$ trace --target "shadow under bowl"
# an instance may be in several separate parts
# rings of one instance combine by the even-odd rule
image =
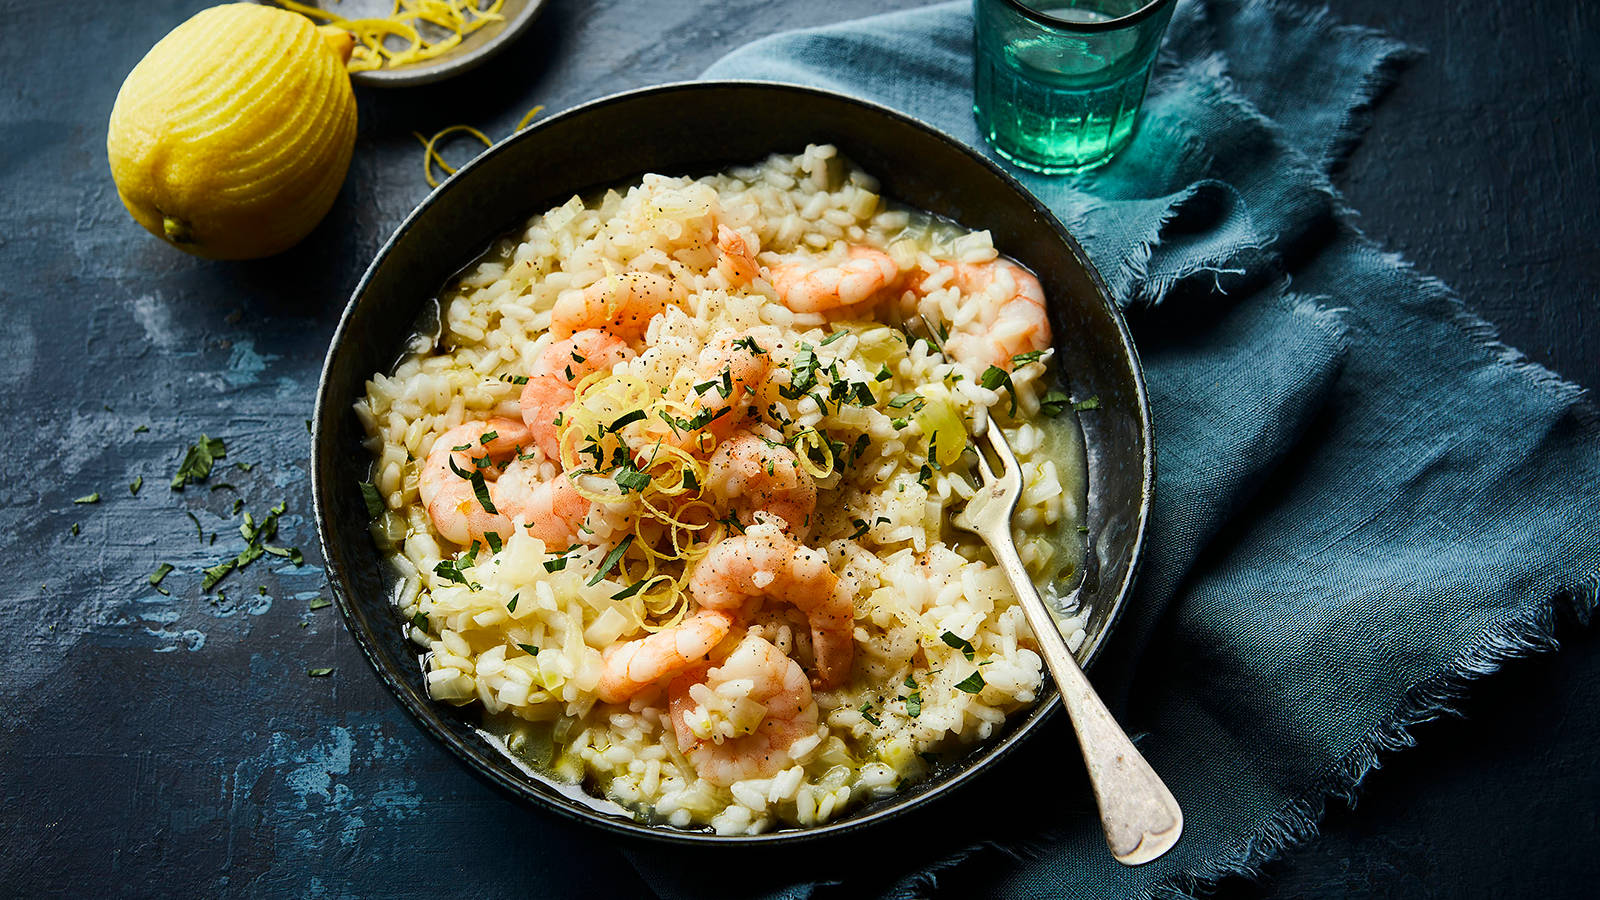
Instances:
[[[826,825],[751,836],[724,836],[637,823],[625,808],[528,769],[500,750],[481,732],[475,707],[459,708],[428,699],[418,648],[406,638],[395,606],[396,580],[368,533],[369,520],[359,483],[369,478],[371,462],[353,406],[372,374],[391,371],[422,310],[455,274],[506,232],[575,195],[628,182],[648,172],[700,175],[825,142],[881,181],[882,195],[993,234],[994,246],[1036,272],[1046,292],[1060,363],[1073,398],[1099,397],[1099,408],[1080,415],[1088,467],[1087,552],[1077,596],[1093,608],[1077,658],[1087,667],[1103,648],[1131,589],[1140,558],[1153,485],[1152,431],[1142,371],[1124,322],[1088,257],[1053,215],[996,165],[953,139],[909,117],[873,104],[816,89],[760,82],[710,81],[658,86],[603,98],[545,120],[484,152],[421,203],[387,241],[356,288],[334,336],[320,381],[313,430],[313,493],[318,532],[333,590],[348,628],[383,683],[423,728],[473,771],[499,789],[570,817],[621,834],[679,843],[769,844],[843,834],[883,820],[953,789],[1008,752],[1060,705],[1048,682],[1034,708],[1012,716],[998,735],[894,796],[864,804]]]

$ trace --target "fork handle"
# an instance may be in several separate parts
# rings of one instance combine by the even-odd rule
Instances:
[[[1010,540],[990,542],[998,561],[1020,601],[1075,729],[1098,808],[1103,830],[1113,857],[1127,866],[1141,865],[1159,858],[1176,844],[1182,833],[1182,811],[1173,795],[1133,744],[1101,700],[1066,645],[1055,620],[1036,589]]]

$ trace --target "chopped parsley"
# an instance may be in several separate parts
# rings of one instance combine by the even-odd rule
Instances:
[[[515,612],[520,597],[520,593],[514,593],[513,597],[507,602],[506,607],[508,612]]]
[[[633,422],[642,420],[646,417],[646,413],[642,410],[633,410],[613,420],[607,428],[608,431],[615,433],[619,432],[621,428]]]
[[[870,703],[863,703],[858,710],[861,714],[863,718],[873,726],[878,726],[882,724],[880,719],[871,711]]]
[[[450,560],[443,560],[435,566],[434,573],[450,582],[458,583],[464,586],[469,586],[469,583],[462,571],[458,562]]]
[[[135,477],[135,480],[129,484],[130,493],[136,495],[142,486],[143,480],[142,475]]]
[[[72,502],[75,504],[95,504],[99,502],[100,496],[98,492],[94,493],[77,498]]]
[[[630,491],[643,491],[651,482],[649,475],[639,470],[630,464],[624,463],[613,476],[615,483],[626,493]]]
[[[819,346],[827,346],[833,343],[848,334],[848,330],[839,330],[831,333],[820,342]]]
[[[326,677],[331,675],[334,671],[333,667],[310,668],[307,673],[309,677]]]
[[[537,656],[539,652],[539,648],[533,645],[524,643],[516,643],[516,646],[531,656]]]
[[[543,565],[546,571],[551,573],[565,569],[569,558],[565,555],[559,555],[544,562]]]
[[[585,583],[592,587],[605,577],[621,558],[634,539],[634,535],[629,534],[614,548],[609,552],[603,560],[599,570]]]
[[[162,563],[156,570],[148,575],[147,580],[151,587],[155,588],[162,593],[170,595],[167,591],[161,588],[161,584],[167,575],[174,571],[175,567],[169,563]]]
[[[955,685],[956,689],[969,694],[977,694],[987,685],[981,673],[975,670],[972,674],[962,681]]]
[[[382,515],[385,510],[384,499],[374,484],[369,481],[361,481],[359,485],[368,514],[370,518],[376,518]]]
[[[945,631],[941,636],[941,640],[947,645],[962,652],[965,658],[969,661],[974,660],[975,649],[971,643],[949,631]]]
[[[879,382],[890,380],[893,376],[886,364],[882,364],[879,371],[875,376],[875,380]]]
[[[413,614],[410,621],[413,626],[419,630],[425,632],[428,630],[429,623],[428,616],[419,610]]]
[[[495,553],[499,553],[503,547],[501,536],[496,532],[485,532],[484,537],[491,551]]]
[[[1100,398],[1096,395],[1073,404],[1074,411],[1081,411],[1094,410],[1100,408]]]
[[[628,598],[639,592],[645,585],[646,581],[638,581],[622,589],[615,594],[611,595],[611,599],[618,600]]]
[[[922,706],[922,699],[919,690],[912,690],[904,699],[907,716],[914,718],[919,717]]]
[[[173,490],[181,490],[190,481],[205,481],[211,473],[215,460],[226,457],[226,448],[223,440],[202,434],[199,441],[189,447],[170,485]]]
[[[133,431],[135,434],[148,432],[150,430],[148,425],[140,424],[142,425],[137,426]]]
[[[480,437],[479,444],[485,447],[499,437],[498,432],[494,430],[490,430],[483,433]]]
[[[990,390],[996,390],[1003,386],[1007,389],[1010,395],[1010,405],[1009,414],[1015,416],[1017,409],[1016,394],[1010,373],[1003,369],[991,365],[984,372],[980,378],[980,382],[983,387]]]
[[[1014,368],[1023,365],[1033,362],[1041,358],[1046,351],[1042,350],[1037,350],[1024,353],[1013,355],[1012,362]]]
[[[913,412],[921,408],[924,402],[920,396],[914,392],[908,392],[897,395],[888,402],[889,407],[899,409],[914,403],[918,405],[912,407]]]
[[[1040,401],[1041,410],[1051,417],[1057,416],[1071,404],[1070,397],[1061,391],[1052,389],[1046,392]]]
[[[481,469],[474,469],[470,478],[475,497],[483,510],[492,515],[499,513],[492,501]]]
[[[309,610],[314,611],[332,606],[332,601],[326,599],[318,596],[309,603]]]

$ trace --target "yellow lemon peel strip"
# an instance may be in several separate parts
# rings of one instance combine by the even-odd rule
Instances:
[[[348,63],[348,71],[368,71],[426,61],[442,55],[460,44],[464,37],[491,22],[503,20],[500,11],[505,0],[494,0],[486,7],[479,6],[482,0],[396,0],[389,16],[382,18],[349,19],[331,11],[293,0],[274,0],[278,6],[351,32],[358,44]],[[445,36],[435,41],[428,41],[418,27],[421,22],[447,32]],[[386,42],[389,37],[397,37],[406,43],[402,48],[391,48]]]
[[[424,175],[430,187],[438,187],[440,182],[434,178],[433,169],[435,165],[447,174],[454,174],[457,169],[444,160],[437,147],[440,140],[453,134],[462,133],[468,134],[482,142],[488,148],[494,144],[484,133],[475,128],[465,125],[453,125],[439,131],[429,138],[424,138],[418,131],[412,134],[421,142],[425,150],[424,163]]]

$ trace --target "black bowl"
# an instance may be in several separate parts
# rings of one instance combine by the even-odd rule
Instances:
[[[1087,447],[1089,552],[1079,593],[1094,609],[1078,659],[1091,664],[1112,629],[1138,567],[1153,483],[1152,435],[1142,371],[1124,323],[1087,256],[1054,216],[999,168],[966,146],[911,118],[860,100],[808,88],[759,82],[696,82],[660,86],[607,97],[552,117],[490,148],[427,198],[397,229],[359,283],[334,336],[320,381],[314,424],[313,492],[317,525],[331,583],[346,624],[380,679],[426,731],[494,786],[573,818],[616,832],[675,842],[765,843],[838,833],[876,822],[949,791],[1009,750],[1060,705],[1050,685],[1032,711],[1014,717],[997,737],[898,795],[862,806],[824,826],[739,838],[639,824],[621,807],[530,771],[505,754],[478,730],[478,713],[429,700],[416,647],[405,638],[392,599],[396,587],[368,533],[368,516],[358,483],[367,478],[371,462],[353,406],[372,373],[390,371],[424,304],[502,234],[575,195],[633,180],[645,173],[701,174],[756,161],[774,152],[799,152],[809,143],[828,143],[881,181],[884,195],[993,234],[995,246],[1037,273],[1050,299],[1057,346],[1074,397],[1099,397],[1099,409],[1080,416]]]

